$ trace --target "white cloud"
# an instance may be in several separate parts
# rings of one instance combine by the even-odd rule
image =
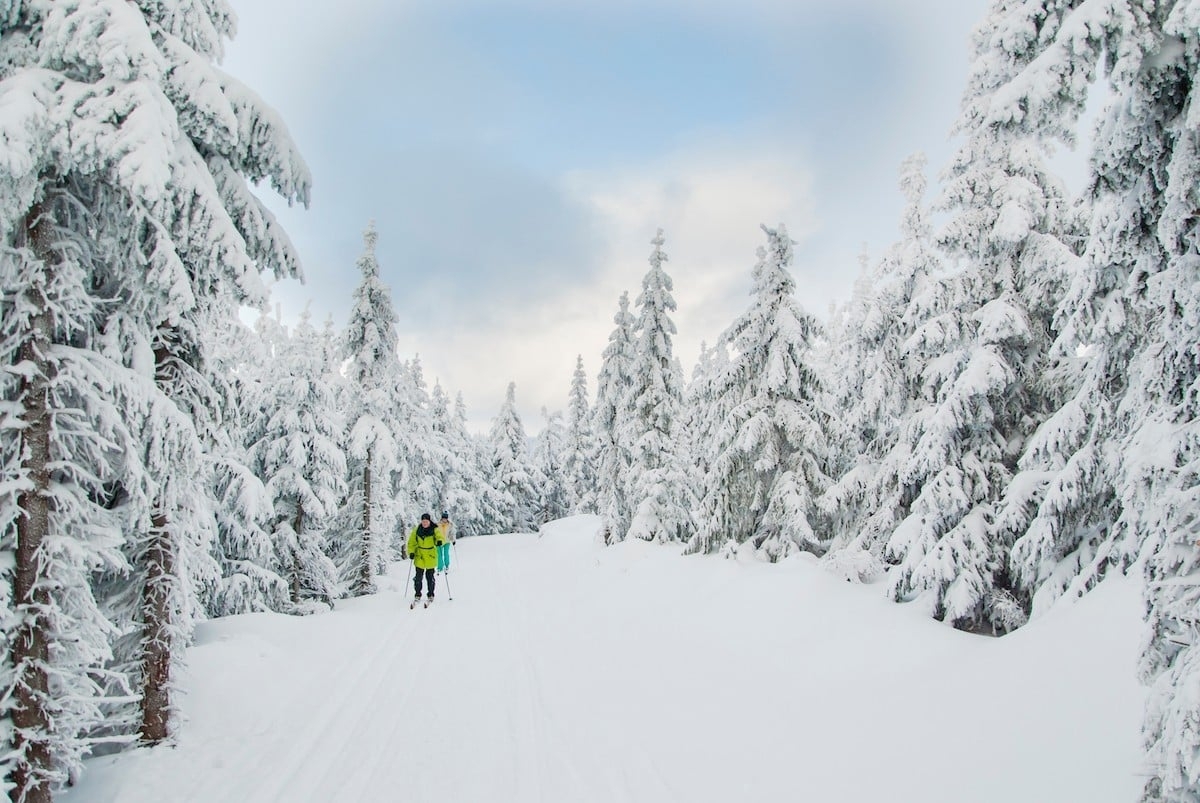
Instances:
[[[433,299],[443,324],[401,343],[406,354],[420,353],[428,378],[463,393],[477,430],[499,409],[508,381],[517,382],[517,398],[527,430],[540,429],[539,408],[564,409],[576,355],[581,352],[593,383],[621,291],[636,299],[655,228],[664,228],[678,305],[676,350],[688,370],[702,340],[711,341],[746,307],[755,250],[765,239],[758,225],[784,222],[799,245],[795,270],[801,303],[817,315],[848,294],[860,242],[868,238],[876,255],[885,248],[901,202],[893,181],[900,159],[915,147],[929,149],[934,170],[965,72],[965,27],[983,14],[984,0],[929,0],[915,5],[882,0],[849,0],[838,7],[814,0],[611,0],[496,0],[495,4],[471,0],[343,0],[334,11],[320,4],[240,0],[241,25],[226,66],[280,109],[315,171],[313,212],[280,212],[304,252],[311,285],[281,290],[285,302],[318,296],[317,320],[331,307],[346,307],[365,218],[381,217],[383,244],[445,243],[462,270],[415,257],[390,259],[394,270],[415,269],[443,284],[396,281],[396,306],[403,316],[417,297]],[[554,126],[556,107],[541,108],[543,94],[516,81],[452,28],[442,28],[446,10],[543,8],[579,14],[579,32],[602,14],[646,25],[689,19],[710,30],[739,30],[735,46],[770,51],[761,74],[745,65],[746,104],[723,102],[743,116],[721,123],[720,141],[710,130],[660,131],[647,147],[676,143],[669,155],[634,155],[630,148],[571,155],[570,131],[590,131],[589,145],[604,144],[606,129]],[[415,122],[441,125],[425,135],[444,147],[466,141],[546,182],[506,180],[493,169],[442,171],[471,179],[446,184],[447,194],[462,193],[468,211],[490,201],[481,188],[504,195],[482,221],[514,233],[512,243],[454,229],[456,207],[415,191],[413,174],[373,181],[404,165],[397,155],[411,133]],[[825,50],[801,51],[798,41],[844,47],[841,78],[812,72]],[[501,289],[467,268],[494,270],[518,290],[516,302],[497,301]],[[877,63],[855,57],[893,36],[903,44]],[[499,315],[467,305],[467,291],[484,287]],[[613,139],[625,142],[640,121],[612,120]],[[570,164],[617,164],[616,169],[554,173]],[[398,220],[419,230],[419,238],[386,219],[391,208],[407,210]],[[837,18],[837,36],[821,37],[822,23]],[[476,257],[450,249],[466,250],[474,239],[486,244]],[[413,211],[386,195],[399,186]],[[540,164],[543,151],[558,158]]]
[[[749,302],[750,274],[758,248],[765,240],[759,225],[785,224],[794,240],[803,241],[815,231],[817,214],[810,171],[799,160],[797,150],[770,144],[744,142],[735,149],[722,145],[691,148],[650,164],[627,167],[618,174],[575,173],[570,179],[575,192],[588,199],[609,225],[612,249],[598,294],[607,294],[612,312],[621,289],[629,289],[631,301],[636,299],[651,247],[649,242],[657,227],[665,229],[668,271],[675,281],[679,353],[686,365],[695,359],[701,340],[712,341]]]
[[[499,328],[477,329],[448,312],[450,323],[431,349],[427,338],[406,347],[421,350],[423,363],[448,387],[462,390],[475,428],[481,432],[502,401],[508,381],[517,382],[517,401],[527,432],[541,429],[540,408],[564,410],[577,354],[582,354],[592,389],[622,291],[629,291],[632,306],[640,290],[656,227],[666,231],[667,271],[673,278],[678,311],[673,318],[679,330],[674,346],[688,372],[703,340],[711,343],[749,303],[750,280],[758,246],[766,241],[759,224],[786,224],[793,239],[803,240],[815,230],[815,204],[809,172],[787,148],[761,145],[738,153],[719,146],[689,149],[645,165],[630,165],[615,173],[574,173],[567,179],[573,195],[596,211],[608,245],[599,269],[587,283],[572,285],[552,298],[508,309]]]

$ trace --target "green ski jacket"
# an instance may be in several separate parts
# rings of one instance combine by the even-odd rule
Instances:
[[[407,544],[407,551],[417,569],[436,569],[438,564],[436,545],[446,543],[444,535],[435,528],[427,535],[418,534],[419,527],[414,527],[410,534]]]

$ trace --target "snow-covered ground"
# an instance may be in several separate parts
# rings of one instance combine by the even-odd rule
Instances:
[[[679,801],[875,801],[932,803],[1134,801],[1141,789],[1139,731],[1143,696],[1133,673],[1141,626],[1137,583],[1119,577],[1002,640],[968,635],[928,619],[916,608],[887,602],[879,587],[849,585],[804,556],[776,565],[714,557],[682,557],[677,550],[638,543],[598,548],[595,517],[578,517],[549,525],[542,534],[463,539],[456,547],[456,562],[433,607],[409,611],[403,562],[374,597],[339,602],[329,614],[301,618],[257,613],[203,624],[183,682],[187,720],[175,745],[91,760],[80,784],[60,799],[69,803],[269,803],[413,801],[417,803]]]

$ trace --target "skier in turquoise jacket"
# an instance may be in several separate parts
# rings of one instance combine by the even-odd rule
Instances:
[[[455,543],[451,523],[448,516],[448,511],[442,511],[441,519],[437,526],[439,533],[442,537],[442,541],[438,544],[437,551],[438,555],[437,572],[441,573],[449,570],[451,559],[451,544]]]

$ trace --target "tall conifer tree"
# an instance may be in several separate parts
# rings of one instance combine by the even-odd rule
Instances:
[[[82,506],[67,504],[72,495],[121,512],[129,535],[120,545],[132,574],[106,602],[136,637],[117,645],[118,666],[127,671],[140,700],[139,734],[149,743],[166,739],[172,728],[174,672],[198,609],[195,585],[211,570],[207,539],[215,532],[205,451],[216,405],[207,366],[211,332],[226,326],[238,304],[260,305],[266,297],[257,272],[298,275],[298,263],[286,236],[247,186],[247,180],[266,182],[290,200],[307,201],[309,177],[279,120],[254,94],[215,67],[234,25],[226,4],[161,3],[143,7],[103,0],[9,6],[0,45],[0,93],[7,111],[0,123],[7,158],[0,163],[0,223],[6,262],[3,293],[22,310],[4,321],[26,326],[5,336],[26,367],[15,398],[31,425],[16,469],[31,480],[12,507],[17,565],[12,605],[52,613],[43,594],[54,588],[71,589],[75,616],[90,606],[78,585],[50,575],[63,567],[56,557],[66,547],[94,568],[100,568]],[[80,670],[50,670],[44,659],[57,651],[51,619],[21,614],[28,630],[14,640],[13,665],[35,674],[12,678],[16,696],[3,696],[19,726],[4,768],[19,799],[45,800],[79,752],[61,737],[86,722],[47,707],[48,678],[70,678],[72,705],[88,697]],[[74,389],[80,397],[68,403],[90,420],[69,450],[81,460],[96,460],[83,431],[102,432],[116,472],[59,470],[56,437],[71,430],[55,408],[71,381],[58,345],[98,367],[90,352],[109,362]],[[101,395],[118,401],[122,429],[138,431],[142,443],[131,449],[112,438],[118,432],[88,400]],[[90,638],[84,651],[72,648],[58,654],[81,668],[102,655]],[[83,301],[65,318],[53,298]],[[45,277],[28,274],[10,284],[16,265]]]
[[[503,495],[506,508],[505,529],[510,532],[532,532],[537,530],[536,511],[537,494],[532,473],[529,468],[530,461],[527,436],[516,408],[515,393],[515,383],[509,383],[503,405],[493,421],[489,439],[493,461],[492,479],[494,487]]]
[[[578,355],[569,393],[564,462],[564,472],[568,504],[571,512],[576,513],[591,512],[595,507],[595,471],[593,461],[595,450],[587,388],[587,381],[582,355]]]
[[[343,450],[344,421],[336,405],[335,391],[330,381],[331,369],[306,309],[291,336],[278,344],[267,389],[269,414],[253,451],[257,466],[272,501],[272,515],[268,526],[292,610],[301,611],[306,599],[330,600],[337,595],[337,571],[327,555],[327,529],[345,494],[346,458]]]
[[[1044,92],[1049,62],[1057,56],[1056,41],[1075,32],[1075,0],[1035,4],[995,3],[987,20],[975,31],[971,73],[956,131],[965,139],[948,172],[942,204],[952,214],[941,241],[956,270],[945,280],[946,307],[921,329],[927,343],[941,353],[929,363],[923,381],[924,402],[910,419],[900,446],[909,456],[900,476],[911,489],[912,504],[888,541],[888,550],[900,564],[890,577],[891,591],[899,600],[929,594],[936,616],[963,626],[1012,627],[1021,617],[1005,562],[1016,533],[995,517],[999,498],[1012,477],[1025,442],[1057,402],[1043,381],[1054,331],[1054,312],[1065,285],[1079,261],[1072,248],[1078,237],[1061,182],[1047,167],[1046,156],[1057,141],[1072,141],[1072,126],[1086,96],[1088,77],[1066,57],[1056,92]]]
[[[534,440],[531,457],[536,493],[536,522],[541,524],[565,517],[569,510],[566,491],[564,463],[566,432],[560,412],[552,412],[542,407],[543,427]]]
[[[1144,735],[1151,775],[1144,791],[1144,801],[1200,801],[1200,646],[1200,540],[1196,531],[1200,515],[1200,266],[1200,24],[1200,1],[1181,0],[1142,7],[1126,48],[1137,55],[1115,76],[1113,164],[1120,179],[1134,163],[1143,166],[1138,184],[1117,184],[1127,191],[1119,211],[1133,224],[1129,243],[1145,248],[1145,224],[1153,224],[1154,242],[1135,263],[1126,284],[1141,337],[1129,366],[1129,387],[1119,404],[1117,420],[1131,424],[1130,436],[1121,444],[1122,472],[1117,490],[1122,512],[1117,526],[1130,534],[1115,542],[1114,562],[1127,563],[1134,547],[1145,556],[1148,627],[1140,669],[1149,688]]]
[[[629,392],[630,402],[630,435],[632,439],[632,459],[626,485],[626,497],[634,510],[629,535],[644,540],[685,541],[692,535],[691,511],[694,506],[688,480],[684,423],[682,370],[674,354],[673,341],[676,330],[671,314],[676,308],[671,277],[666,273],[663,230],[659,229],[651,242],[650,268],[643,279],[642,290],[636,301],[638,312],[634,330],[636,339]]]
[[[722,335],[720,346],[730,350],[730,363],[717,379],[713,391],[725,416],[718,428],[701,508],[696,547],[705,551],[720,548],[726,538],[741,543],[751,539],[773,561],[796,549],[822,553],[830,540],[822,525],[816,501],[828,485],[824,413],[817,406],[822,390],[813,365],[812,344],[821,327],[795,300],[795,283],[789,271],[793,243],[782,224],[776,229],[763,227],[768,243],[759,249],[753,273],[753,302]]]
[[[901,240],[888,250],[875,270],[867,275],[857,303],[844,317],[844,345],[831,351],[831,408],[840,410],[839,423],[842,474],[821,499],[821,506],[838,522],[834,546],[862,550],[881,562],[884,544],[897,522],[906,516],[908,502],[899,474],[905,454],[895,448],[912,405],[920,398],[922,375],[931,357],[920,327],[936,313],[941,267],[925,205],[924,155],[907,158],[901,169],[900,188],[906,200],[901,229]]]
[[[354,293],[355,302],[343,338],[343,356],[348,362],[345,370],[352,393],[353,405],[348,414],[351,504],[358,509],[356,534],[357,548],[351,548],[343,572],[357,595],[374,593],[377,569],[385,561],[385,552],[391,530],[381,526],[381,522],[390,525],[394,518],[390,513],[393,497],[392,471],[397,462],[397,444],[394,429],[394,395],[399,375],[397,320],[389,289],[382,279],[376,253],[378,234],[372,221],[364,232],[364,250],[357,263],[362,278]]]
[[[596,472],[596,510],[604,520],[603,539],[609,543],[624,539],[632,513],[625,489],[633,448],[629,419],[629,401],[635,345],[635,322],[629,311],[628,292],[620,296],[618,311],[614,318],[615,327],[603,352],[601,366],[597,379],[596,401],[592,409],[596,454],[593,462]]]
[[[283,325],[268,315],[260,315],[256,333],[237,321],[211,334],[216,341],[209,367],[216,396],[220,402],[221,417],[207,434],[215,521],[214,557],[220,568],[220,576],[204,601],[211,616],[222,616],[266,610],[282,610],[287,601],[287,587],[283,578],[270,527],[274,509],[259,466],[255,465],[251,451],[271,413],[269,391],[277,361],[288,339]]]

